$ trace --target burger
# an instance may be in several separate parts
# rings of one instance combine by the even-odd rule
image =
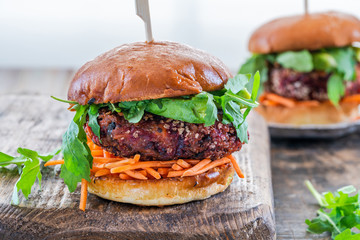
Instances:
[[[59,100],[70,104],[69,110],[77,112],[64,136],[61,149],[64,157],[60,175],[71,191],[75,190],[78,182],[82,182],[80,209],[85,209],[87,191],[100,197],[119,202],[151,206],[179,204],[207,198],[225,190],[233,179],[234,171],[243,177],[235,158],[231,154],[241,149],[243,144],[248,142],[248,135],[246,117],[251,109],[257,106],[256,95],[260,83],[259,74],[254,75],[254,86],[250,95],[245,87],[252,75],[240,74],[233,77],[227,67],[218,59],[202,51],[182,44],[171,42],[140,42],[122,45],[97,57],[80,68],[71,81],[67,100]]]
[[[359,118],[360,88],[360,50],[356,45],[356,41],[360,41],[360,21],[355,17],[347,14],[336,12],[326,12],[278,18],[259,27],[250,37],[248,48],[253,54],[240,68],[239,73],[251,73],[258,69],[261,73],[261,94],[259,98],[260,105],[257,110],[268,122],[293,125],[324,124],[333,124],[341,122],[351,122]]]

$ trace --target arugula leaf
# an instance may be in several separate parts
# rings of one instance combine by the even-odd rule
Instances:
[[[245,88],[245,86],[248,82],[248,78],[249,80],[251,78],[251,74],[237,74],[237,75],[230,79],[228,81],[224,86],[225,90],[229,90],[236,94]]]
[[[75,104],[79,104],[75,101],[71,101],[58,98],[54,96],[51,96],[52,99],[53,97],[53,99],[64,103]]]
[[[81,182],[81,179],[85,179],[90,182],[90,168],[92,165],[92,157],[89,148],[86,143],[86,134],[83,128],[88,110],[89,106],[85,105],[80,105],[75,115],[66,132],[63,136],[62,148],[62,152],[64,156],[64,163],[61,167],[61,171],[60,175],[64,180],[65,183],[68,187],[70,192],[75,191],[78,182]]]
[[[331,54],[325,52],[321,52],[319,53],[314,53],[313,55],[313,59],[314,69],[319,70],[320,70],[330,73],[328,72],[334,71],[335,68],[336,70],[337,64],[337,63],[335,59]]]
[[[345,86],[343,82],[342,78],[339,74],[335,73],[333,73],[330,77],[327,83],[327,93],[330,101],[336,106],[337,106],[342,96],[344,96],[345,92]]]
[[[251,93],[251,99],[252,101],[256,101],[258,92],[260,85],[261,82],[260,75],[259,71],[257,71],[254,76],[253,79],[253,83]]]
[[[14,187],[11,204],[19,205],[19,199],[18,192],[21,191],[25,197],[27,199],[37,178],[41,189],[41,183],[42,177],[40,169],[40,164],[41,160],[46,161],[50,160],[52,158],[56,155],[60,153],[60,149],[57,149],[51,153],[45,155],[41,155],[35,151],[29,149],[23,148],[18,148],[17,151],[20,155],[19,157],[13,157],[4,153],[0,152],[0,167],[4,167],[15,163],[18,167],[20,176]]]
[[[16,158],[11,156],[10,156],[4,153],[0,152],[0,165],[1,167],[6,166],[13,163],[11,162]]]
[[[360,240],[360,233],[356,234],[353,234],[350,229],[347,229],[341,233],[334,238],[336,240]]]
[[[217,117],[217,110],[215,104],[210,102],[209,99],[212,100],[212,95],[208,93],[203,92],[196,95],[189,99],[175,98],[167,98],[161,99],[161,109],[156,102],[150,101],[149,105],[147,106],[146,111],[151,113],[173,119],[187,122],[192,123],[203,123],[213,125]],[[207,107],[211,107],[208,111]]]
[[[218,112],[216,104],[214,103],[214,99],[213,95],[209,93],[204,93],[206,94],[208,99],[207,99],[205,115],[205,127],[210,126],[216,123],[215,122],[217,119],[218,121]]]
[[[355,54],[354,50],[350,47],[346,47],[342,48],[333,48],[328,50],[329,54],[336,60],[337,66],[337,72],[342,73],[343,75],[343,79],[346,80],[354,80],[356,75],[355,72],[355,63],[356,65],[355,58]]]
[[[360,48],[358,47],[353,47],[354,52],[355,52],[356,59],[359,63],[360,61]]]
[[[121,109],[122,113],[124,114],[124,118],[130,122],[131,123],[136,123],[140,121],[144,114],[145,109],[147,106],[149,102],[150,101],[144,100],[146,101],[138,101],[126,102],[122,102],[118,103],[118,105]]]
[[[266,55],[260,54],[255,54],[247,60],[240,68],[238,72],[240,74],[248,74],[246,73],[254,74],[258,71],[259,71],[261,78],[261,82],[262,83],[265,83],[268,79],[268,63],[274,63],[275,59],[275,55],[273,54],[264,54]],[[253,88],[252,83],[253,85],[253,81],[249,81],[249,82],[246,87],[249,91]],[[260,86],[258,92],[259,94],[263,92],[263,87],[260,83]]]
[[[88,110],[89,121],[88,122],[89,127],[91,128],[93,132],[99,139],[99,141],[101,141],[100,136],[100,127],[98,123],[97,118],[99,116],[99,112],[98,112],[101,105],[97,105],[91,104]]]
[[[318,216],[312,220],[306,219],[305,222],[308,226],[308,231],[312,233],[319,234],[326,232],[330,232],[333,239],[360,239],[360,233],[356,234],[352,232],[353,227],[360,229],[360,201],[359,194],[356,194],[356,189],[352,186],[348,186],[338,189],[335,193],[329,192],[321,194],[317,191],[309,181],[304,181],[307,187],[317,200],[321,208],[317,212]],[[355,194],[351,197],[350,194]]]
[[[277,62],[286,68],[290,68],[301,72],[309,72],[313,70],[313,67],[312,56],[310,52],[306,50],[302,50],[304,51],[292,52],[294,51],[289,51],[282,53],[278,54],[276,58],[276,62]]]

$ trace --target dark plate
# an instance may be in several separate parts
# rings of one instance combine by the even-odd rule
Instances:
[[[349,123],[345,123],[322,125],[313,125],[297,126],[293,125],[283,124],[270,123],[268,124],[271,137],[276,138],[310,138],[314,139],[337,138],[359,131],[360,133],[360,120]]]

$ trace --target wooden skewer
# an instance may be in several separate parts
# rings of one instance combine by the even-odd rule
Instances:
[[[148,0],[135,0],[136,8],[136,14],[144,21],[145,25],[146,36],[147,42],[152,42],[153,40],[151,25],[150,13],[149,9],[149,5]]]

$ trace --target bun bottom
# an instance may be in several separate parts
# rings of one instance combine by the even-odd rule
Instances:
[[[282,106],[269,106],[261,105],[255,109],[258,112],[270,123],[276,123],[296,125],[314,125],[333,124],[343,122],[351,122],[357,119],[360,115],[359,103],[349,102],[341,102],[337,108],[329,102],[323,102],[316,106],[307,106],[297,105],[291,108]]]
[[[168,178],[145,180],[123,180],[115,176],[105,176],[95,178],[92,174],[91,181],[88,185],[88,191],[93,194],[105,199],[125,203],[147,206],[159,206],[180,204],[192,201],[206,199],[213,195],[223,191],[229,186],[233,179],[234,173],[234,168],[229,164],[227,164],[213,169],[207,172],[197,176],[185,177]]]

